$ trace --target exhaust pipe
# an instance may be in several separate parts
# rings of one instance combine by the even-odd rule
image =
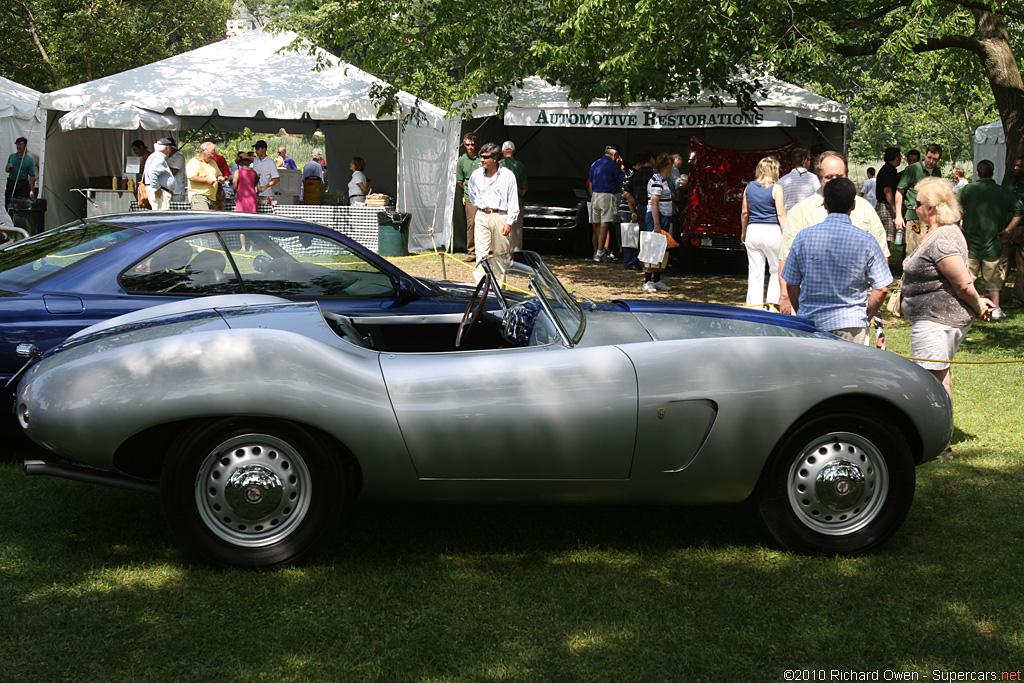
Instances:
[[[42,460],[23,460],[23,468],[25,475],[46,475],[78,481],[115,487],[129,490],[155,494],[159,492],[159,487],[157,483],[92,468],[47,462]]]

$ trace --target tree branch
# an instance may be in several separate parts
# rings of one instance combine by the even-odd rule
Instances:
[[[983,58],[987,55],[981,42],[974,38],[961,35],[951,35],[938,38],[930,38],[924,42],[916,44],[912,48],[913,52],[917,54],[951,48],[964,49]],[[848,57],[876,55],[881,47],[881,41],[871,43],[847,44],[839,44],[835,46],[834,51],[841,56]]]

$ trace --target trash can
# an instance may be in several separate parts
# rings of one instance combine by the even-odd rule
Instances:
[[[408,256],[409,225],[411,218],[411,214],[407,213],[383,211],[377,213],[378,221],[378,254],[385,257]]]
[[[32,236],[45,230],[45,221],[46,199],[23,197],[12,197],[9,211],[13,225],[24,229]]]

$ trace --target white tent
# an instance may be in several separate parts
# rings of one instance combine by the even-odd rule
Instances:
[[[48,111],[47,132],[51,166],[45,192],[57,199],[59,220],[48,211],[48,226],[71,220],[84,204],[69,189],[85,186],[90,176],[121,175],[122,136],[96,128],[63,132],[56,121],[82,107],[119,103],[137,110],[177,116],[184,131],[206,127],[229,131],[273,132],[283,127],[291,133],[325,133],[330,186],[343,189],[349,180],[348,161],[353,156],[363,156],[375,190],[397,195],[399,210],[412,212],[411,249],[423,249],[433,245],[427,230],[433,228],[440,241],[450,230],[450,214],[441,207],[451,207],[454,191],[445,180],[454,175],[458,127],[447,119],[444,111],[401,91],[396,111],[379,113],[371,98],[386,83],[305,42],[299,50],[283,50],[296,38],[295,34],[251,32],[125,72],[44,95],[39,102]],[[137,136],[149,143],[169,131]]]
[[[640,151],[679,153],[686,157],[691,137],[710,145],[730,149],[762,149],[782,146],[796,139],[807,149],[821,143],[830,149],[845,150],[845,129],[849,116],[846,106],[783,81],[764,76],[767,94],[759,99],[757,112],[742,112],[732,97],[720,94],[718,107],[708,92],[699,101],[637,102],[624,106],[601,99],[585,106],[569,97],[569,89],[535,76],[525,79],[522,87],[512,90],[512,100],[499,119],[496,97],[491,96],[474,99],[474,119],[463,123],[462,133],[475,132],[481,143],[511,140],[517,145],[516,158],[525,164],[533,190],[535,177],[550,187],[565,185],[555,180],[569,179],[581,189],[591,163],[601,155],[608,144],[618,144],[629,161]]]
[[[0,158],[5,166],[9,155],[16,152],[15,140],[20,137],[28,138],[28,152],[38,157],[40,164],[37,175],[42,173],[43,147],[43,117],[38,105],[40,93],[32,89],[0,76]],[[10,219],[0,202],[0,223],[11,224]],[[3,181],[6,183],[6,173]]]
[[[513,97],[504,114],[505,125],[544,127],[656,129],[733,127],[750,128],[795,127],[799,118],[832,123],[847,123],[849,117],[847,107],[795,85],[764,76],[767,95],[758,99],[758,112],[745,114],[740,111],[733,96],[721,94],[721,106],[713,106],[710,92],[695,103],[681,99],[665,102],[641,102],[623,106],[604,100],[598,100],[585,107],[570,98],[568,88],[552,84],[538,77],[524,79],[523,87],[513,90]],[[494,116],[497,112],[497,100],[493,96],[475,100],[474,117]]]
[[[993,176],[997,181],[1001,181],[1005,172],[1006,143],[1003,126],[1001,120],[978,127],[975,132],[973,151],[973,161],[976,165],[979,161],[987,159],[993,162],[995,169]]]

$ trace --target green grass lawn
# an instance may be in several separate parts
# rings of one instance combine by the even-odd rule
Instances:
[[[929,463],[918,470],[917,494],[907,522],[889,543],[871,556],[849,559],[802,557],[774,550],[744,505],[715,507],[355,507],[321,550],[301,567],[262,572],[217,570],[189,564],[170,541],[156,497],[45,477],[25,477],[11,459],[0,462],[0,681],[784,681],[787,670],[804,669],[804,680],[833,680],[831,671],[918,673],[923,681],[960,672],[1017,672],[1024,663],[1024,592],[1022,582],[1024,455],[1020,434],[1024,364],[955,366],[955,460]],[[1024,310],[1001,322],[975,324],[957,360],[997,360],[1024,357]],[[554,260],[557,270],[579,290],[597,292],[615,276],[613,265]],[[726,276],[706,279],[706,299],[731,301],[745,281]],[[896,321],[887,328],[890,349],[909,354],[909,327]],[[6,433],[6,458],[36,457],[38,449]],[[691,299],[698,282],[679,276],[668,295]],[[624,281],[629,296],[640,297],[637,276]]]

